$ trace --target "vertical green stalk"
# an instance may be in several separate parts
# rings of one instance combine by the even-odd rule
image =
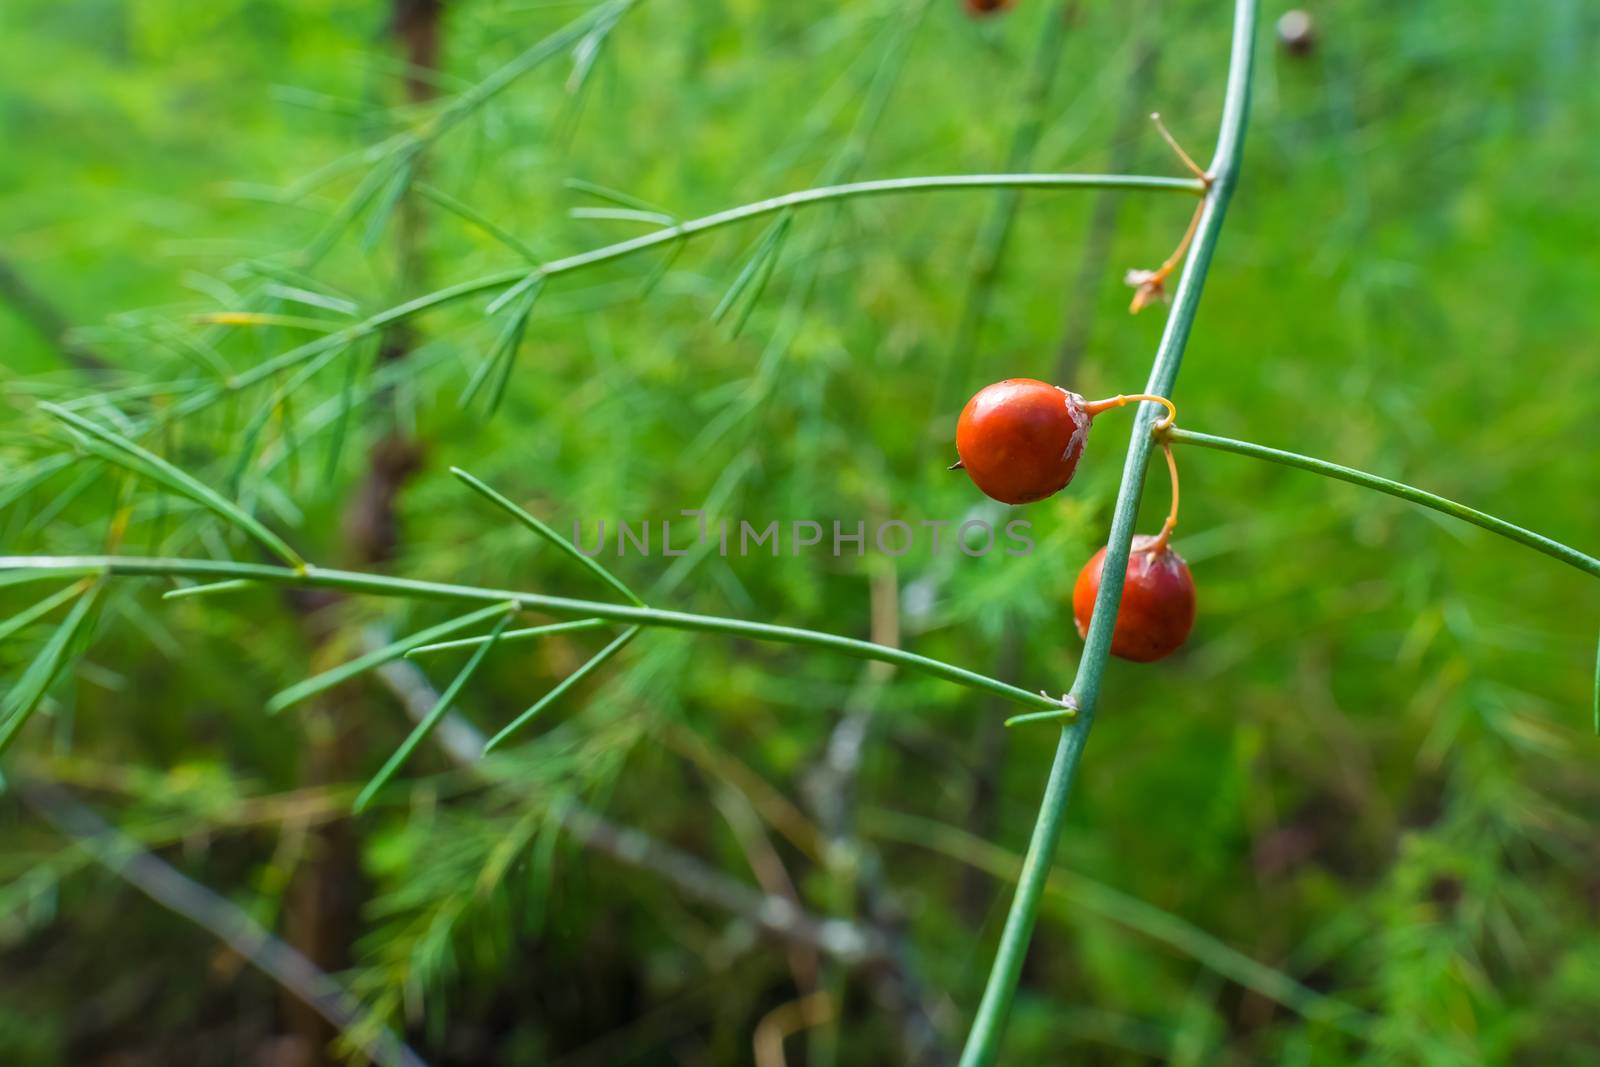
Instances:
[[[994,1062],[1031,936],[1072,784],[1094,719],[1123,586],[1157,409],[1145,403],[1135,419],[1110,532],[1102,580],[1079,669],[1068,699],[1079,708],[1079,716],[1062,731],[1018,885],[985,990],[960,1061],[961,1067],[983,1067]],[[1257,11],[1256,0],[1236,0],[1234,31],[1226,91],[1216,149],[1209,171],[1213,179],[1194,244],[1181,276],[1145,392],[1166,396],[1171,395],[1231,194],[1236,183],[1253,73],[1253,44]]]

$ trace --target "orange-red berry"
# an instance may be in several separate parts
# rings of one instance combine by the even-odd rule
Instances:
[[[1136,662],[1154,662],[1176,651],[1189,637],[1195,618],[1195,585],[1188,565],[1177,552],[1167,546],[1151,549],[1157,538],[1141,535],[1134,538],[1122,598],[1113,632],[1111,654]],[[1106,549],[1101,548],[1080,571],[1073,592],[1074,617],[1080,637],[1086,635],[1101,581]]]
[[[968,401],[958,420],[956,443],[961,464],[978,488],[994,499],[1013,505],[1044,499],[1066,486],[1072,479],[1087,438],[1092,419],[1081,396],[1035,379],[1018,378],[1000,381],[982,389]]]

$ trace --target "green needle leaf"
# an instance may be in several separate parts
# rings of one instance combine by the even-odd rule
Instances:
[[[70,648],[84,629],[98,600],[100,586],[96,586],[79,599],[68,616],[25,670],[17,683],[0,703],[0,754],[5,751],[37,708],[62,669]]]
[[[491,413],[497,409],[502,398],[526,329],[526,325],[544,285],[544,275],[535,273],[526,280],[527,288],[514,305],[489,357],[480,364],[463,392],[460,403],[463,407],[470,404],[484,384],[492,378],[494,383],[489,394],[488,408]]]
[[[44,570],[23,569],[0,573],[0,588],[51,581],[68,576],[56,571]],[[107,573],[105,567],[91,571],[86,569],[83,575]]]
[[[74,456],[62,454],[47,457],[19,470],[5,471],[7,477],[14,477],[10,484],[0,489],[0,509],[5,508],[39,486],[60,471],[72,465]]]
[[[504,604],[496,608],[501,614],[500,620],[486,643],[479,647],[448,687],[439,697],[435,704],[358,796],[354,804],[354,812],[363,812],[373,798],[403,765],[415,749],[436,727],[462,689],[476,671],[514,615],[516,604]]]
[[[713,312],[712,317],[714,322],[720,323],[747,289],[752,289],[745,313],[736,325],[735,335],[748,317],[749,309],[758,300],[771,274],[779,251],[792,223],[793,211],[785,210],[775,222],[770,225],[758,242],[752,254]]]
[[[406,169],[411,155],[420,145],[411,135],[404,134],[387,143],[381,160],[369,170],[302,254],[302,265],[308,267],[323,258],[339,239],[345,230],[399,172]]]
[[[543,286],[546,276],[542,269],[535,269],[520,279],[516,284],[511,286],[492,301],[485,309],[485,314],[491,316],[521,296],[535,286]]]
[[[4,622],[0,622],[0,643],[68,601],[81,594],[88,586],[88,581],[81,581],[61,590]]]
[[[205,596],[252,588],[257,584],[247,579],[232,579],[218,582],[180,587],[166,591],[163,595],[163,599],[174,600]]]
[[[284,561],[300,571],[306,568],[306,561],[280,537],[234,503],[168,462],[120,435],[54,404],[41,401],[40,408],[52,416],[107,447],[106,457],[135,472],[151,477],[166,487],[199,503],[246,532]]]
[[[363,237],[363,246],[369,250],[376,246],[405,193],[410,186],[415,169],[415,152],[407,154],[384,192],[383,198],[377,205],[369,219]]]
[[[1055,721],[1065,722],[1074,719],[1078,713],[1076,708],[1064,707],[1057,710],[1053,710],[1027,713],[1012,716],[1004,720],[1004,726],[1009,727],[1031,723]]]
[[[264,286],[262,295],[276,299],[334,312],[346,316],[356,316],[360,311],[360,306],[355,302],[330,291],[315,279],[306,279],[306,284],[288,285],[276,282]],[[327,320],[307,320],[323,322]],[[284,271],[286,275],[294,272]]]
[[[673,226],[676,220],[669,216],[658,212],[621,208],[590,208],[580,207],[569,210],[569,217],[582,220],[603,221],[635,222],[658,226]]]
[[[547,707],[615,655],[640,631],[640,627],[636,625],[630,627],[583,665],[566,678],[536,703],[490,739],[483,750],[488,753],[502,744],[506,739],[529,723]]]
[[[662,257],[646,278],[639,291],[638,298],[642,299],[652,293],[669,272],[678,259],[687,243],[687,239],[679,239],[670,246],[667,254]]]
[[[416,183],[413,187],[415,191],[493,237],[531,263],[537,264],[541,257],[531,248],[515,236],[466,203],[427,183]]]
[[[583,179],[569,178],[564,183],[567,188],[613,203],[621,207],[664,217],[675,222],[675,216],[658,205],[646,201],[630,194]]]
[[[500,635],[498,643],[510,643],[563,633],[578,632],[603,628],[612,624],[608,621],[596,618],[544,625],[530,628],[507,631]],[[434,653],[478,646],[489,640],[487,635],[429,644],[409,650],[406,654],[407,658]]]
[[[776,267],[783,241],[786,237],[793,217],[791,213],[787,213],[779,219],[780,233],[771,250],[764,259],[760,273],[752,284],[750,295],[746,301],[739,317],[735,322],[730,332],[731,337],[739,336],[755,310]]]
[[[315,694],[322,692],[362,673],[403,656],[412,649],[432,642],[441,637],[495,617],[506,609],[502,605],[494,605],[417,632],[281,691],[269,700],[267,706],[268,713],[276,713]]]
[[[457,467],[451,467],[451,473],[469,487],[508,513],[524,525],[589,570],[635,605],[644,606],[644,602],[624,584],[594,559],[582,553],[570,542],[546,524],[471,474]]]
[[[323,478],[326,483],[332,484],[336,481],[346,439],[350,413],[355,404],[355,390],[360,361],[353,351],[346,361],[346,369],[336,404],[331,436],[324,467]]]

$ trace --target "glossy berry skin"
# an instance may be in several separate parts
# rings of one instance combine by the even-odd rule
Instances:
[[[1152,662],[1165,658],[1183,645],[1192,630],[1196,608],[1195,586],[1187,563],[1171,547],[1149,550],[1156,538],[1142,535],[1134,538],[1121,602],[1113,633],[1111,654],[1135,662]],[[1079,635],[1086,636],[1102,576],[1106,552],[1103,547],[1088,562],[1079,573],[1073,592],[1073,611]]]
[[[1070,483],[1085,445],[1092,420],[1083,404],[1083,398],[1042,381],[1022,378],[999,381],[982,389],[968,401],[957,422],[956,447],[963,467],[979,489],[994,499],[1013,505],[1042,500]]]
[[[964,0],[964,7],[969,16],[980,17],[1001,13],[1012,5],[1013,0]]]

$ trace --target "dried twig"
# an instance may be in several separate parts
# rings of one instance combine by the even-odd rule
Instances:
[[[852,965],[883,962],[888,956],[881,936],[845,920],[815,918],[784,897],[764,894],[712,868],[696,858],[629,827],[618,825],[579,803],[570,802],[556,813],[561,828],[582,844],[628,866],[647,871],[672,884],[687,897],[734,914],[776,939],[796,942]],[[414,718],[433,707],[438,695],[421,671],[408,661],[394,661],[378,676]],[[485,740],[458,712],[450,711],[435,734],[453,762],[470,767],[481,752]],[[383,645],[383,635],[370,630],[366,639],[376,647]]]
[[[263,928],[233,903],[183,875],[57,786],[39,782],[23,781],[14,783],[16,795],[43,820],[87,850],[97,862],[165,908],[207,930],[316,1013],[346,1036],[367,1026],[360,1004],[310,959]],[[363,1045],[362,1052],[384,1067],[428,1067],[423,1059],[396,1036],[382,1030],[381,1036]]]

